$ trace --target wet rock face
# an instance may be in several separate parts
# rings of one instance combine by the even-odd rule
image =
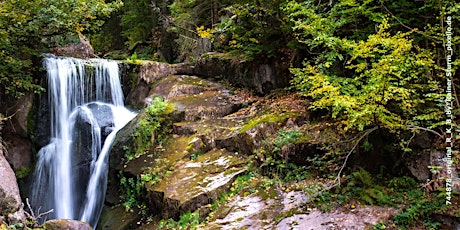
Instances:
[[[0,224],[2,221],[9,224],[24,223],[26,220],[23,208],[23,204],[20,197],[19,190],[15,175],[13,171],[3,155],[3,148],[0,144]]]
[[[97,122],[96,124],[92,124],[92,122],[89,118],[87,112],[84,112],[82,108],[78,108],[73,136],[73,148],[74,152],[79,154],[72,154],[72,175],[74,175],[76,183],[75,190],[76,188],[75,194],[82,194],[78,199],[76,203],[77,209],[80,209],[79,206],[84,203],[86,191],[89,180],[91,162],[99,156],[92,156],[92,151],[94,139],[93,129],[97,126],[100,130],[101,142],[101,148],[106,138],[114,126],[112,110],[109,105],[94,103],[87,104],[87,107],[94,118]]]
[[[135,108],[142,108],[148,105],[148,101],[145,100],[149,95],[152,83],[156,82],[169,76],[180,73],[181,74],[191,73],[193,68],[193,67],[187,64],[170,64],[161,62],[147,61],[142,61],[138,60],[134,63],[126,62],[122,62],[119,64],[121,71],[123,86],[123,91],[126,98],[125,105],[131,106]]]

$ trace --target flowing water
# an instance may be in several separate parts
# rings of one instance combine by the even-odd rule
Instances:
[[[110,148],[118,130],[119,130],[136,115],[123,107],[123,95],[119,79],[118,66],[116,62],[99,59],[84,60],[60,57],[49,57],[44,59],[44,66],[47,71],[50,119],[50,143],[42,148],[38,154],[39,158],[36,167],[31,197],[31,204],[36,215],[54,209],[47,219],[61,218],[81,220],[87,222],[94,228],[97,224],[103,205],[107,183],[108,159]]]

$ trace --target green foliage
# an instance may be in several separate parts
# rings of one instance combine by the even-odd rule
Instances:
[[[177,41],[181,55],[196,57],[208,51],[230,52],[235,55],[250,59],[257,57],[274,57],[290,30],[285,25],[285,20],[279,7],[284,1],[282,0],[270,1],[266,0],[250,1],[245,0],[241,1],[233,1],[175,0],[170,7],[173,20],[173,25],[171,29],[180,35]]]
[[[240,132],[245,132],[253,128],[262,123],[275,123],[282,122],[289,118],[293,117],[297,115],[296,113],[269,113],[271,114],[266,114],[259,116],[255,117],[255,118],[248,121],[246,123],[240,130]]]
[[[139,125],[132,135],[132,142],[122,148],[125,152],[124,161],[125,164],[135,158],[140,156],[145,153],[152,151],[152,148],[157,147],[161,147],[169,134],[170,126],[169,125],[170,119],[166,116],[173,111],[172,105],[159,97],[155,97],[147,108],[144,109],[143,113],[143,118],[139,121]],[[135,177],[126,178],[121,171],[119,176],[120,180],[121,196],[126,210],[132,211],[134,207],[140,210],[141,214],[146,214],[147,208],[145,200],[145,185],[152,185],[158,182],[163,178],[169,175],[171,171],[164,172],[160,170],[155,172],[144,169],[145,172]]]
[[[133,146],[124,146],[126,160],[129,161],[143,154],[148,151],[153,147],[161,147],[163,143],[166,139],[168,134],[168,122],[171,121],[167,118],[167,114],[171,113],[173,109],[172,104],[168,103],[169,102],[163,100],[159,97],[155,97],[152,101],[150,105],[145,109],[145,116],[139,121],[139,125],[136,129],[132,135],[133,139]]]
[[[354,172],[349,175],[349,180],[346,186],[341,189],[341,193],[346,196],[350,196],[350,198],[358,199],[365,204],[371,204],[369,205],[378,204],[382,204],[385,202],[385,198],[388,196],[385,190],[382,186],[377,185],[369,172],[365,171],[363,168],[358,171]]]
[[[412,229],[411,227],[423,225],[429,229],[438,229],[439,225],[433,218],[435,214],[440,214],[453,211],[449,207],[445,205],[445,197],[440,193],[429,193],[421,190],[417,182],[412,177],[398,177],[390,179],[387,181],[383,180],[382,176],[377,176],[377,179],[362,168],[346,177],[346,186],[322,192],[312,199],[315,206],[323,210],[331,210],[337,205],[347,206],[353,201],[358,201],[362,204],[366,204],[382,206],[392,206],[403,211],[395,215],[393,221],[386,223],[381,222],[375,225],[373,229],[384,229],[394,223],[400,229]]]
[[[383,230],[387,228],[385,224],[383,223],[376,223],[378,224],[374,225],[373,229],[376,230]]]
[[[433,214],[439,212],[446,209],[446,206],[442,198],[429,199],[422,194],[422,196],[416,198],[411,196],[412,199],[418,199],[406,209],[402,212],[394,216],[394,223],[403,229],[407,229],[408,227],[416,225],[422,223],[430,229],[437,229],[441,224],[433,220]]]
[[[127,211],[133,211],[134,208],[145,209],[147,204],[143,200],[146,194],[144,185],[143,181],[133,177],[127,178],[120,172],[119,176],[120,180],[121,199],[123,200],[123,205]]]
[[[412,45],[406,34],[400,34],[392,36],[384,30],[388,27],[383,22],[377,34],[371,36],[365,41],[357,42],[343,39],[340,43],[343,49],[348,51],[349,57],[345,67],[353,71],[345,75],[337,75],[330,69],[332,62],[326,62],[313,66],[307,62],[305,68],[292,70],[296,77],[293,82],[296,88],[306,95],[315,99],[311,106],[315,109],[321,109],[326,108],[330,110],[332,118],[342,120],[345,129],[354,128],[361,130],[368,126],[377,125],[385,127],[391,130],[403,128],[409,124],[418,124],[414,117],[425,112],[420,108],[426,103],[439,99],[440,95],[428,94],[430,90],[439,84],[427,74],[434,66],[429,53],[419,52]],[[432,119],[439,118],[440,108],[432,114]]]
[[[197,212],[192,213],[190,212],[186,212],[179,217],[181,218],[177,221],[172,220],[174,219],[162,220],[158,223],[157,229],[176,229],[180,230],[185,229],[189,230],[194,229],[198,229],[198,226],[200,222],[199,219],[199,213]]]
[[[33,69],[32,59],[37,56],[42,52],[47,52],[46,48],[52,46],[60,45],[64,41],[80,32],[88,32],[100,26],[103,22],[100,18],[108,16],[121,5],[121,1],[114,1],[106,4],[104,0],[38,0],[34,1],[20,0],[9,0],[0,3],[0,50],[0,86],[4,93],[17,97],[21,97],[25,91],[38,91],[43,90],[32,76]]]
[[[297,130],[290,130],[280,129],[277,136],[273,138],[268,138],[264,140],[262,148],[256,150],[253,158],[257,163],[263,174],[268,176],[272,178],[276,178],[284,180],[289,181],[293,180],[298,181],[305,179],[309,174],[306,169],[308,168],[304,166],[299,166],[291,162],[287,162],[286,157],[283,155],[287,153],[285,149],[283,152],[283,148],[297,143],[304,135],[301,131]]]
[[[231,17],[224,18],[213,30],[216,49],[222,51],[229,51],[242,56],[248,59],[252,59],[255,57],[271,57],[275,56],[280,45],[280,43],[289,31],[284,28],[285,20],[279,8],[282,1],[278,0],[274,1],[269,1],[264,0],[260,1],[237,1],[230,5],[225,9]]]
[[[10,225],[8,227],[9,230],[24,229],[24,224],[22,223],[16,223],[18,224]],[[1,225],[0,227],[2,227]]]
[[[16,178],[21,179],[27,177],[31,172],[31,171],[30,167],[24,166],[16,170],[15,171]]]
[[[430,126],[436,124],[442,116],[442,108],[438,105],[443,92],[440,86],[444,83],[441,67],[437,64],[444,56],[436,56],[437,48],[425,46],[430,43],[425,39],[435,39],[434,43],[443,41],[435,38],[425,37],[416,41],[417,30],[408,30],[407,26],[394,18],[405,18],[409,15],[431,15],[444,12],[430,0],[418,9],[405,1],[393,2],[366,0],[335,1],[331,6],[323,3],[316,6],[314,1],[295,2],[290,0],[283,8],[291,23],[298,43],[311,54],[304,62],[305,68],[292,68],[294,76],[293,87],[312,99],[312,109],[328,109],[332,118],[342,121],[344,130],[353,129],[362,130],[370,126],[380,126],[392,131],[404,128],[408,125]],[[442,1],[445,6],[458,6],[459,3]],[[427,23],[410,24],[423,29]],[[416,22],[414,18],[408,18],[405,22]],[[433,17],[433,24],[442,23]],[[428,31],[437,30],[428,25]],[[388,11],[397,14],[388,16]]]
[[[129,48],[127,49],[131,50],[139,43],[145,42],[151,39],[153,26],[154,21],[158,19],[158,15],[155,14],[155,12],[150,5],[151,1],[147,0],[135,1],[131,1],[129,0],[124,2],[123,13],[121,17],[121,21],[120,25],[124,28],[122,35],[127,39],[126,43]]]
[[[397,177],[392,179],[388,181],[388,187],[396,191],[402,191],[418,187],[418,183],[411,177],[406,176],[402,177]]]
[[[200,28],[205,29],[212,28],[216,24],[219,19],[218,10],[226,6],[230,1],[226,0],[222,1],[212,0],[175,0],[169,7],[171,12],[172,20],[169,29],[179,35],[175,41],[177,45],[178,53],[178,61],[191,60],[197,58],[202,54],[209,51],[210,47],[209,38],[201,37],[197,29]]]

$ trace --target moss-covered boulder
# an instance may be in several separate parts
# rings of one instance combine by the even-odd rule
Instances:
[[[218,198],[223,191],[226,191],[237,176],[245,171],[245,159],[228,152],[216,149],[197,157],[197,159],[179,162],[174,166],[174,171],[159,182],[153,185],[147,187],[148,196],[150,201],[162,210],[162,216],[165,218],[173,218],[178,219],[180,214],[189,211],[194,211],[203,206],[209,204]]]
[[[151,131],[141,126],[148,117],[149,105],[141,111],[138,116],[119,132],[112,148],[110,163],[112,178],[108,184],[107,204],[112,205],[111,210],[121,204],[125,206],[126,210],[139,208],[154,217],[150,226],[155,226],[161,218],[179,219],[182,214],[198,211],[202,217],[207,215],[211,203],[218,200],[222,194],[229,192],[230,187],[237,177],[246,171],[250,162],[257,166],[263,164],[269,156],[257,156],[262,148],[271,148],[279,136],[284,137],[279,133],[283,130],[301,133],[294,141],[290,139],[280,140],[289,143],[277,146],[278,157],[290,162],[305,162],[306,156],[318,153],[318,148],[325,140],[318,137],[318,128],[307,121],[305,107],[296,96],[286,99],[293,100],[299,105],[297,109],[286,108],[282,98],[258,100],[253,100],[241,92],[230,90],[223,85],[193,76],[177,75],[170,75],[159,78],[151,77],[148,83],[150,90],[144,101],[148,104],[156,103],[159,97],[172,104],[173,110],[157,118],[170,121],[161,125],[147,138],[138,138]]]

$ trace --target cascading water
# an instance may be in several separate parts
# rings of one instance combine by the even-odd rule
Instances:
[[[50,112],[50,143],[41,149],[38,153],[39,157],[36,167],[31,197],[31,204],[34,208],[36,213],[55,209],[47,218],[61,218],[81,220],[87,222],[94,228],[97,224],[101,212],[106,190],[108,166],[108,153],[118,130],[119,130],[136,115],[123,107],[123,95],[119,79],[118,66],[116,62],[99,59],[93,59],[85,61],[79,59],[58,57],[49,57],[44,59],[44,65],[48,74],[48,89]]]

